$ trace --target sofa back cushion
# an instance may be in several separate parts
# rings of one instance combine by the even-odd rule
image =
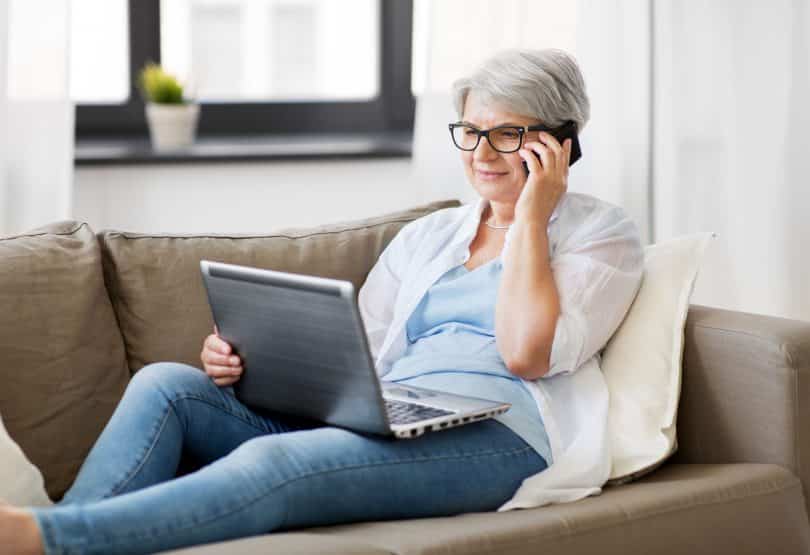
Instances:
[[[203,259],[352,281],[357,291],[384,247],[406,223],[439,209],[459,205],[458,200],[436,202],[404,211],[348,223],[325,225],[317,228],[284,230],[264,235],[186,235],[146,234],[106,231],[98,235],[102,247],[105,278],[124,338],[130,370],[134,373],[148,363],[161,361],[179,361],[199,367],[202,341],[213,330],[213,321],[201,278],[199,262]]]
[[[123,343],[103,281],[100,250],[94,233],[85,223],[61,222],[20,235],[0,238],[0,347],[0,413],[11,437],[18,443],[30,461],[42,471],[50,498],[59,499],[72,482],[87,454],[117,405],[129,380]]]

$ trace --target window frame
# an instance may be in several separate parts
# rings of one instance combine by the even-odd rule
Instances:
[[[368,101],[306,102],[202,102],[198,132],[200,137],[305,133],[374,133],[394,131],[413,131],[415,101],[411,89],[412,15],[412,0],[379,0],[381,21],[379,69],[380,89],[377,97]],[[126,102],[114,105],[92,104],[76,104],[76,138],[85,139],[109,137],[146,136],[148,132],[142,99],[138,90],[136,77],[141,67],[148,61],[160,62],[160,0],[128,0],[128,10],[130,95]]]

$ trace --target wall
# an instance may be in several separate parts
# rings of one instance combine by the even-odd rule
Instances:
[[[432,193],[414,176],[410,159],[355,160],[327,161],[195,164],[191,165],[153,165],[106,167],[81,167],[76,169],[73,202],[74,217],[89,222],[95,230],[109,228],[151,232],[250,232],[289,227],[304,227],[377,215],[445,197],[439,192]]]
[[[810,321],[810,257],[806,256],[810,235],[810,186],[807,130],[810,123],[810,4],[803,0],[780,0],[764,3],[753,0],[702,0],[688,7],[683,3],[661,3],[655,6],[655,114],[654,161],[655,237],[657,241],[706,229],[718,233],[707,253],[692,299],[696,303]]]
[[[0,77],[0,233],[10,234],[26,230],[68,217],[70,211],[73,147],[74,109],[68,95],[67,67],[69,47],[68,24],[69,2],[52,2],[48,0],[14,0],[10,2],[0,2]]]

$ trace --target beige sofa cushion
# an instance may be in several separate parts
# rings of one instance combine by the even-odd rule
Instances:
[[[390,551],[368,545],[358,541],[331,536],[298,532],[292,533],[256,536],[237,540],[195,546],[171,551],[161,552],[161,555],[267,555],[272,554],[295,555],[391,555]]]
[[[100,251],[94,233],[85,223],[61,222],[17,236],[0,238],[0,343],[0,413],[10,434],[28,457],[43,473],[48,494],[54,499],[60,498],[72,482],[81,464],[118,403],[129,379],[122,340],[103,281]]]
[[[714,555],[718,554],[753,555],[772,553],[795,555],[810,553],[810,534],[802,497],[801,483],[794,474],[776,465],[744,464],[718,465],[666,465],[650,475],[630,484],[604,488],[603,494],[576,502],[501,513],[475,513],[450,517],[367,523],[308,529],[309,533],[328,534],[378,547],[400,555],[456,554],[473,555],[520,555],[531,553],[550,555],[624,555],[628,553],[666,555]],[[254,553],[273,553],[271,535],[265,549]],[[212,553],[228,553],[226,543],[221,551]]]
[[[458,200],[436,202],[404,211],[348,223],[327,225],[316,228],[283,230],[265,235],[176,235],[144,234],[106,231],[99,234],[103,252],[105,278],[125,341],[130,369],[134,372],[151,362],[172,360],[198,366],[203,338],[212,332],[213,322],[200,276],[199,261],[203,259],[350,280],[358,290],[383,248],[406,223],[436,210],[459,205]]]

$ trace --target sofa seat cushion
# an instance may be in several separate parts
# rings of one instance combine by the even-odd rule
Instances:
[[[94,233],[86,224],[68,221],[53,224],[21,235],[0,238],[0,397],[0,413],[11,437],[17,442],[30,461],[42,471],[47,491],[52,499],[58,499],[71,484],[84,459],[117,405],[129,380],[123,343],[103,280],[100,249]]]
[[[185,235],[145,234],[108,231],[100,233],[105,277],[125,342],[130,369],[133,373],[150,362],[175,361],[198,366],[203,339],[213,331],[213,321],[201,278],[199,263],[201,259],[349,280],[358,291],[371,268],[386,245],[406,223],[439,209],[460,205],[457,200],[435,202],[407,210],[367,219],[306,229],[288,229],[261,235]]]
[[[160,555],[270,555],[274,554],[293,555],[390,555],[390,551],[375,547],[350,538],[346,538],[301,532],[289,533],[252,537],[225,542],[195,546],[183,549],[161,552]]]
[[[519,554],[534,553],[575,555],[645,553],[665,555],[733,553],[737,555],[776,553],[787,555],[810,553],[810,533],[799,479],[783,467],[765,464],[730,464],[724,465],[666,464],[648,476],[631,484],[604,488],[603,494],[572,503],[499,513],[475,513],[453,517],[367,523],[311,529],[307,532],[332,535],[377,546],[401,555],[432,554]]]

